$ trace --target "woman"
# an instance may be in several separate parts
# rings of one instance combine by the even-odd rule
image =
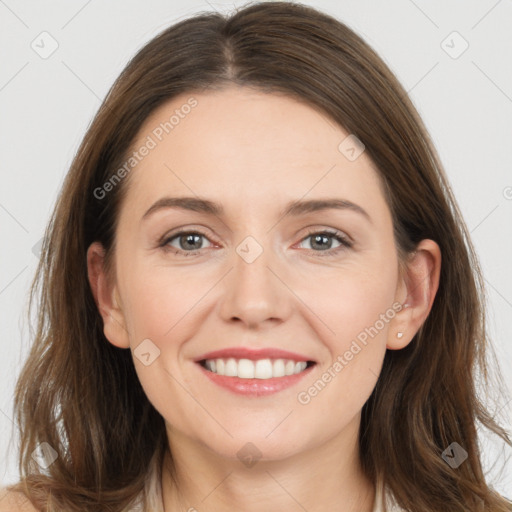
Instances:
[[[229,17],[206,13],[175,24],[150,42],[134,57],[114,85],[86,135],[65,182],[48,229],[32,296],[40,289],[40,317],[34,345],[16,387],[16,405],[21,434],[21,482],[12,488],[3,505],[26,496],[26,510],[104,511],[333,510],[356,511],[507,511],[512,505],[485,483],[477,442],[477,421],[511,444],[508,434],[490,417],[475,391],[474,371],[486,369],[486,339],[482,276],[466,229],[442,167],[417,112],[393,74],[367,44],[341,22],[298,3],[274,2],[247,6]]]

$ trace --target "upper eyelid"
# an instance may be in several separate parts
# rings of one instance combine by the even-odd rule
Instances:
[[[198,234],[208,239],[214,238],[202,231],[202,229],[192,228],[188,228],[184,229],[180,228],[177,228],[177,231],[172,231],[162,236],[159,240],[159,244],[167,243],[177,237],[181,235],[188,234]]]

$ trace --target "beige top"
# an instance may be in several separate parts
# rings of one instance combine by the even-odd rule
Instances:
[[[161,484],[161,469],[156,462],[156,458],[154,458],[149,470],[148,478],[146,483],[145,492],[140,495],[132,506],[127,508],[122,512],[164,512]],[[372,512],[404,512],[404,510],[396,505],[393,501],[389,493],[385,492],[383,484],[379,481],[376,487],[376,493],[374,507]],[[384,497],[386,501],[384,508]]]

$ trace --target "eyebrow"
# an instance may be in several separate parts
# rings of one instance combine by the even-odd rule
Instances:
[[[360,206],[348,200],[336,198],[327,198],[323,199],[301,200],[290,201],[280,213],[280,218],[287,215],[296,216],[329,209],[346,210],[353,211],[361,215],[372,224],[371,216]],[[175,208],[218,216],[224,215],[224,209],[220,204],[213,201],[196,197],[163,197],[155,202],[143,215],[142,220],[146,219],[157,211],[167,208]]]

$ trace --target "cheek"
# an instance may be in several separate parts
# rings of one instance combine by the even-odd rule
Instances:
[[[136,373],[148,399],[158,411],[175,425],[181,425],[185,418],[190,415],[193,402],[183,388],[186,383],[186,375],[183,371],[180,353],[184,341],[188,339],[193,315],[187,316],[193,304],[201,294],[194,293],[194,284],[179,277],[169,269],[155,268],[141,268],[138,272],[132,268],[124,283],[124,293],[127,298],[125,305],[125,316],[130,326],[129,331]],[[138,355],[142,350],[138,348],[144,342],[150,348],[143,351],[150,352],[150,364],[145,365]],[[200,416],[201,411],[191,411]]]
[[[311,304],[314,311],[323,322],[317,322],[319,335],[328,351],[328,358],[321,361],[321,367],[315,376],[305,384],[297,398],[299,403],[305,405],[313,402],[315,410],[337,418],[337,422],[345,422],[360,410],[372,392],[377,380],[385,353],[391,323],[396,314],[393,307],[398,274],[396,262],[392,254],[388,254],[388,259],[377,255],[370,264],[371,257],[363,264],[336,270],[336,277],[330,276],[320,280],[309,281],[298,294]]]
[[[148,338],[153,339],[157,345],[173,334],[174,327],[193,305],[201,295],[193,281],[183,279],[179,272],[158,268],[145,268],[141,265],[141,269],[131,268],[130,273],[124,275],[123,288],[123,303],[125,316],[129,329],[132,345],[139,343],[143,339]]]
[[[395,313],[392,307],[395,295],[398,274],[394,258],[391,256],[387,261],[383,258],[374,258],[374,261],[354,264],[343,268],[333,269],[321,276],[317,274],[314,279],[310,278],[303,281],[297,293],[308,307],[317,315],[324,327],[320,331],[324,339],[329,340],[328,345],[333,356],[348,349],[351,341],[358,338],[364,343],[365,335],[370,339],[386,337],[389,324]]]
[[[322,340],[328,354],[327,359],[322,361],[317,371],[304,383],[296,397],[301,409],[311,422],[311,426],[322,423],[322,418],[331,418],[329,431],[333,436],[341,425],[347,425],[362,408],[375,387],[386,351],[386,342],[388,338],[389,325],[395,313],[392,307],[393,296],[386,287],[378,289],[367,282],[364,286],[360,281],[353,283],[348,279],[344,281],[345,287],[323,304],[318,304],[323,319],[333,332],[329,332],[323,329],[324,334]]]

